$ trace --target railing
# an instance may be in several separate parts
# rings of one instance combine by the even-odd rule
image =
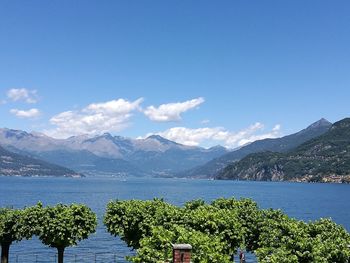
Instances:
[[[89,253],[79,254],[65,253],[64,258],[64,263],[122,263],[127,262],[124,256],[116,254],[96,253]],[[13,263],[57,263],[57,254],[53,253],[49,254],[43,253],[34,254],[36,253],[23,253],[17,254],[10,255],[10,262]]]

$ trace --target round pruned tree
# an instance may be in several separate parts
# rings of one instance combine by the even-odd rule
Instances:
[[[37,235],[40,233],[40,229],[42,216],[42,204],[39,202],[36,206],[28,207],[22,210],[7,208],[0,208],[0,243],[2,248],[1,259],[1,263],[8,263],[9,249],[11,244],[15,241],[20,241],[23,239],[30,239],[33,235]]]
[[[8,263],[9,251],[10,245],[15,241],[19,241],[23,239],[23,235],[19,229],[19,224],[21,215],[21,211],[16,209],[6,208],[1,208],[0,211],[0,233],[1,255],[1,263]]]
[[[44,244],[57,249],[58,253],[58,263],[63,263],[64,251],[66,247],[77,245],[77,242],[87,238],[92,233],[94,233],[97,225],[97,219],[95,213],[91,209],[84,205],[75,204],[69,205],[57,204],[59,205],[45,207],[44,210],[39,238]]]

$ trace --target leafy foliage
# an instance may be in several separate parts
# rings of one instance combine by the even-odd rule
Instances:
[[[256,252],[261,262],[335,262],[344,263],[349,261],[350,257],[350,251],[347,247],[350,242],[350,235],[345,229],[328,219],[324,219],[314,222],[306,223],[289,218],[280,211],[269,210],[263,212],[265,219],[262,226],[259,241],[259,247]]]
[[[0,243],[1,245],[5,243],[11,244],[14,241],[19,241],[23,239],[23,233],[18,229],[20,229],[19,220],[21,216],[21,211],[16,209],[6,208],[1,208],[0,211]]]
[[[20,241],[23,239],[29,239],[35,234],[39,234],[39,224],[38,220],[40,216],[38,212],[41,211],[42,205],[39,203],[37,206],[31,207],[21,210],[17,209],[5,208],[0,208],[0,244],[2,249],[1,262],[4,263],[8,262],[9,250],[11,244],[15,241]],[[35,210],[38,213],[34,213]]]
[[[76,204],[69,205],[57,204],[59,205],[44,207],[43,216],[40,220],[41,224],[40,229],[39,239],[46,245],[57,248],[61,248],[76,245],[78,241],[88,238],[89,235],[94,232],[97,224],[96,215],[87,206]]]
[[[231,262],[229,257],[225,252],[225,247],[227,246],[218,236],[211,236],[195,230],[177,225],[175,225],[169,229],[165,229],[164,227],[160,226],[153,227],[150,236],[141,239],[140,244],[141,246],[136,256],[128,258],[133,262],[138,263],[153,262],[151,263],[156,263],[171,259],[171,252],[172,250],[171,243],[187,243],[192,244],[193,248],[191,261],[194,263],[226,263]]]
[[[57,248],[59,253],[58,259],[59,263],[63,262],[63,256],[64,248],[69,246],[76,245],[78,241],[85,239],[94,232],[97,224],[96,216],[87,206],[83,205],[73,204],[69,206],[60,204],[56,206],[49,206],[44,208],[40,202],[37,205],[20,210],[5,208],[0,208],[0,244],[2,247],[2,263],[8,263],[9,247],[13,241],[18,241],[31,238],[33,235],[37,235],[44,244]]]
[[[20,231],[25,238],[28,239],[35,235],[38,236],[41,232],[41,228],[43,224],[44,216],[44,211],[43,206],[41,202],[40,201],[37,205],[29,207],[24,208],[21,212],[21,216],[19,219],[19,223],[20,221],[19,227]]]
[[[104,221],[109,232],[114,235],[119,235],[130,246],[137,249],[137,255],[129,258],[134,263],[152,263],[168,261],[171,257],[171,243],[188,243],[193,246],[192,261],[196,263],[203,262],[222,263],[229,262],[232,255],[240,248],[256,253],[259,262],[284,262],[288,263],[295,262],[332,262],[347,263],[350,259],[350,251],[347,247],[350,242],[350,234],[342,227],[327,219],[307,223],[290,218],[279,210],[260,210],[256,203],[249,199],[238,200],[233,198],[226,199],[220,198],[207,205],[203,200],[194,200],[187,203],[182,207],[177,207],[158,199],[151,201],[130,200],[126,201],[111,201],[108,205]]]
[[[19,210],[12,209],[8,208],[1,208],[0,211],[0,234],[1,256],[1,261],[2,263],[6,263],[8,262],[9,252],[10,245],[11,245],[13,241],[19,241],[23,238],[22,234],[19,230],[18,228],[20,215],[21,215],[21,211]]]
[[[178,208],[166,203],[160,199],[155,199],[152,201],[131,200],[127,202],[123,201],[108,202],[106,215],[104,220],[108,231],[115,236],[119,236],[130,246],[136,248],[140,247],[140,241],[142,237],[151,235],[152,227],[155,225],[161,225],[166,228],[171,226],[181,220],[182,213]]]

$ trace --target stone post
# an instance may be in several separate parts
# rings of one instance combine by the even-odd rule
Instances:
[[[173,244],[173,263],[190,263],[191,261],[191,254],[192,246],[188,244]]]

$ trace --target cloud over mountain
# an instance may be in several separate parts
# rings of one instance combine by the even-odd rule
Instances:
[[[220,143],[222,143],[229,148],[233,148],[244,145],[253,141],[268,138],[275,138],[280,136],[280,125],[276,125],[271,131],[264,132],[264,125],[258,122],[241,131],[235,132],[229,131],[224,128],[220,127],[215,127],[211,128],[209,127],[193,129],[184,127],[174,127],[169,129],[162,132],[154,133],[164,137],[182,144],[196,146],[201,144],[205,141],[211,140]]]
[[[143,98],[141,97],[133,101],[121,98],[102,102],[97,102],[91,103],[84,107],[79,109],[64,111],[52,116],[49,120],[51,127],[42,130],[43,133],[56,138],[66,138],[72,136],[85,134],[96,135],[106,133],[116,133],[121,131],[130,126],[130,120],[134,113],[141,112],[152,121],[157,122],[165,122],[178,121],[182,120],[182,114],[197,107],[206,101],[201,97],[190,100],[179,102],[162,104],[156,107],[152,105],[142,109]],[[231,131],[223,127],[204,127],[200,128],[174,127],[168,128],[167,130],[154,133],[149,133],[146,135],[158,134],[170,140],[183,144],[193,146],[205,146],[216,144],[222,144],[229,148],[233,148],[244,145],[253,141],[268,138],[275,138],[280,136],[280,125],[276,125],[271,131],[265,131],[263,124],[258,122],[238,132]],[[33,103],[31,95],[36,95],[36,91],[29,91],[25,89],[13,89],[8,91],[8,97],[13,101],[25,100]],[[9,111],[17,117],[30,119],[40,116],[41,112],[35,108],[27,110],[20,110],[15,108]],[[209,120],[205,119],[200,124],[208,124]]]
[[[204,98],[200,97],[198,98],[182,102],[163,104],[157,107],[153,106],[153,105],[148,107],[143,111],[144,113],[150,120],[158,122],[166,122],[177,121],[181,120],[181,114],[189,110],[197,107],[205,101]]]
[[[86,134],[100,134],[106,132],[117,132],[126,128],[129,124],[129,120],[135,110],[139,110],[143,99],[141,98],[134,101],[130,101],[123,99],[112,100],[110,101],[98,103],[93,103],[80,110],[72,111],[67,111],[57,114],[50,119],[50,123],[56,127],[50,130],[46,130],[45,133],[58,138],[65,138],[73,135]]]

